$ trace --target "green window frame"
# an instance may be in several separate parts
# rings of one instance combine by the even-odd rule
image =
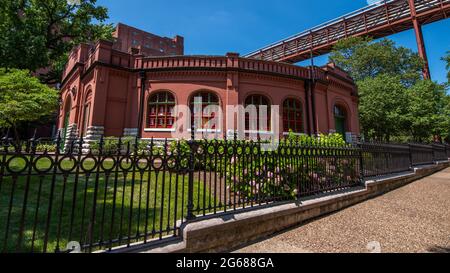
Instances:
[[[303,113],[302,104],[300,100],[292,98],[289,98],[284,101],[283,106],[283,129],[285,133],[291,131],[295,133],[304,133],[303,120]]]
[[[173,127],[174,123],[174,118],[173,113],[176,103],[175,98],[173,94],[167,91],[162,91],[150,95],[148,102],[148,111],[147,128],[154,129],[169,129]]]
[[[201,91],[196,93],[191,97],[190,101],[190,105],[189,105],[191,113],[191,124],[194,124],[195,120],[201,118],[201,125],[196,124],[197,129],[203,129],[208,123],[211,120],[215,117],[215,112],[205,112],[205,108],[212,105],[219,106],[220,104],[219,99],[217,95],[211,92],[205,91]],[[196,105],[196,98],[199,98],[200,96],[202,100],[200,105],[201,111],[200,113],[195,113],[194,109]],[[206,128],[216,130],[215,126],[212,128]]]
[[[255,95],[251,95],[246,98],[245,103],[245,107],[246,107],[250,105],[254,105],[256,108],[257,113],[257,117],[256,119],[258,131],[270,131],[271,129],[271,110],[270,101],[266,96],[257,94]],[[267,122],[267,127],[263,129],[260,123],[260,119],[259,112],[260,106],[267,106],[267,118],[266,116]],[[249,113],[245,113],[245,130],[250,130],[250,117]]]

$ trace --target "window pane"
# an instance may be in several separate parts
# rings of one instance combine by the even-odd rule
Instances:
[[[175,106],[175,99],[173,95],[169,92],[165,91],[166,92],[159,92],[151,95],[149,99],[149,103],[148,122],[147,126],[150,128],[171,128],[174,122],[169,123],[171,112]]]
[[[286,132],[290,130],[291,130],[296,133],[301,133],[303,132],[302,123],[302,115],[301,102],[298,100],[294,99],[290,98],[292,99],[288,99],[282,104],[284,105],[283,114],[283,120],[285,120],[286,121],[283,127],[284,131]]]
[[[190,101],[191,117],[191,122],[195,122],[195,118],[201,118],[201,124],[197,126],[204,128],[207,123],[214,117],[214,112],[210,110],[205,112],[207,106],[214,105],[219,105],[219,100],[217,96],[213,93],[209,92],[199,92],[192,96]],[[199,113],[195,113],[193,109],[197,108]],[[201,99],[201,102],[197,101]],[[206,129],[211,129],[210,127]]]

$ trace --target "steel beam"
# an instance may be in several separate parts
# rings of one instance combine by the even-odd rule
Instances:
[[[330,52],[334,44],[345,37],[356,37],[366,35],[376,38],[380,38],[409,29],[414,29],[417,40],[419,54],[427,64],[426,52],[421,27],[422,25],[447,18],[450,13],[450,0],[387,0],[383,2],[369,6],[296,35],[278,42],[246,55],[243,57],[294,63],[310,58],[310,48],[313,47],[313,53],[315,57]],[[424,72],[424,77],[429,79],[429,72],[428,65],[425,65]],[[313,39],[309,39],[312,35]]]
[[[419,22],[417,18],[417,14],[414,0],[408,0],[409,6],[411,13],[411,19],[413,23],[414,31],[415,33],[418,50],[419,55],[422,59],[424,63],[423,66],[423,71],[422,71],[424,79],[431,79],[430,71],[429,66],[428,60],[425,47],[421,24]]]

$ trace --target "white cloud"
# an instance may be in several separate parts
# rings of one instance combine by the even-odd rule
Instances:
[[[367,0],[367,4],[370,5],[374,4],[381,1],[382,0]]]

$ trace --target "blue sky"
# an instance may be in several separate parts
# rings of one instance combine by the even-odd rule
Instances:
[[[109,22],[114,23],[121,22],[163,36],[172,37],[178,34],[185,37],[185,54],[223,55],[228,52],[248,53],[259,48],[355,10],[367,6],[367,0],[270,0],[170,0],[99,0],[98,4],[108,7],[110,16]],[[423,26],[425,41],[433,80],[440,82],[446,81],[446,74],[445,63],[439,59],[450,49],[450,19]],[[398,44],[417,51],[414,33],[410,30],[390,36]],[[315,65],[321,65],[327,62],[327,55],[315,59]]]

